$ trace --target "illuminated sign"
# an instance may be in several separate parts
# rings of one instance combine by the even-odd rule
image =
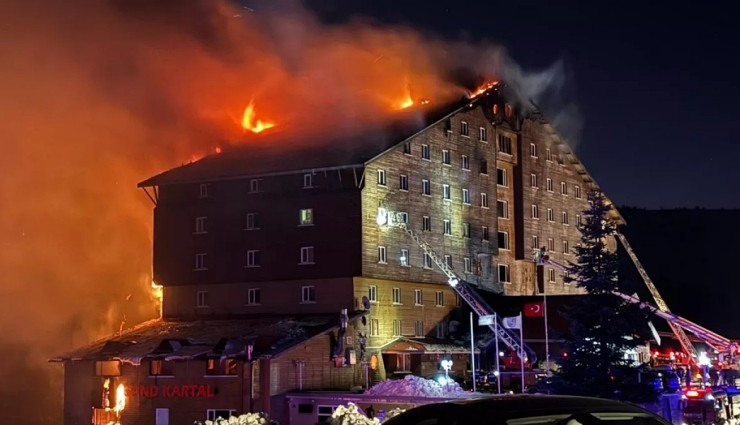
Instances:
[[[209,385],[183,384],[178,385],[150,385],[126,386],[126,395],[130,397],[149,398],[215,398],[215,392],[213,386]]]

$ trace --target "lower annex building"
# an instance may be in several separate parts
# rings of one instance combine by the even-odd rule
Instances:
[[[213,418],[226,412],[264,411],[283,423],[288,414],[284,393],[297,390],[345,390],[364,387],[385,378],[407,374],[427,376],[437,372],[441,358],[453,358],[455,372],[464,375],[471,349],[456,343],[467,317],[460,308],[463,303],[429,256],[404,231],[377,225],[378,208],[396,211],[460,277],[482,291],[510,296],[579,294],[579,289],[565,283],[557,270],[547,269],[538,275],[531,253],[543,245],[557,261],[566,262],[579,238],[580,213],[587,207],[586,192],[597,187],[571,150],[534,107],[509,100],[499,84],[478,97],[424,112],[424,120],[401,116],[390,128],[308,148],[285,149],[286,143],[266,143],[260,147],[238,147],[165,172],[139,183],[154,202],[154,278],[164,289],[162,317],[53,359],[65,365],[65,425],[88,424],[94,407],[103,409],[115,394],[102,390],[107,379],[111,387],[123,383],[128,395],[124,423],[164,425]]]

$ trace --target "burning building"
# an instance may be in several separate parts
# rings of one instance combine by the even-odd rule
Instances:
[[[286,392],[299,390],[363,388],[385,377],[434,374],[442,357],[452,358],[458,373],[464,373],[469,350],[458,345],[461,301],[425,251],[403,232],[378,226],[378,208],[397,210],[410,228],[417,232],[456,273],[480,290],[509,296],[582,294],[581,290],[563,281],[558,270],[545,268],[539,275],[531,253],[544,245],[555,259],[566,263],[579,239],[580,212],[587,208],[586,192],[597,186],[571,150],[534,106],[517,102],[504,85],[493,83],[456,103],[437,108],[430,102],[409,100],[400,104],[397,119],[382,128],[309,143],[295,143],[279,132],[280,124],[261,120],[252,102],[244,113],[243,127],[259,133],[260,143],[230,148],[150,178],[138,184],[154,202],[154,278],[163,288],[162,317],[56,358],[65,364],[65,424],[89,422],[91,406],[100,407],[99,390],[106,379],[125,385],[129,399],[121,416],[126,424],[179,423],[250,411],[266,411],[279,421],[287,416]]]

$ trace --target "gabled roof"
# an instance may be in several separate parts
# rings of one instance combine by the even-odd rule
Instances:
[[[388,354],[412,353],[437,354],[470,354],[470,346],[465,346],[457,344],[449,340],[443,340],[428,338],[410,338],[400,337],[382,346],[381,351]]]
[[[157,319],[145,322],[121,333],[99,340],[77,349],[54,357],[49,361],[58,362],[70,360],[117,360],[138,365],[144,359],[182,360],[206,357],[246,357],[245,351],[248,346],[253,346],[252,358],[267,355],[278,355],[310,339],[338,328],[340,319],[338,314],[314,315],[279,315],[237,319],[191,320],[173,320]],[[350,321],[358,319],[362,313],[356,313],[349,316]],[[327,348],[327,357],[331,354]]]

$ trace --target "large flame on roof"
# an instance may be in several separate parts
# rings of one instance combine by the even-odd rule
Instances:
[[[480,86],[473,91],[469,93],[469,98],[472,99],[477,97],[483,94],[492,88],[499,84],[499,82],[497,81],[491,81],[493,82],[488,82]]]
[[[255,118],[256,115],[255,110],[255,106],[254,99],[252,99],[247,106],[244,111],[242,121],[242,127],[245,132],[250,131],[254,133],[260,133],[268,129],[275,127],[275,123],[268,121],[264,121]]]

